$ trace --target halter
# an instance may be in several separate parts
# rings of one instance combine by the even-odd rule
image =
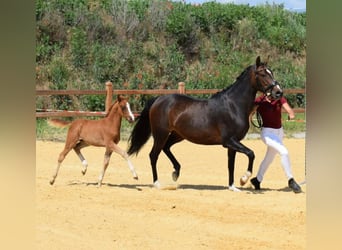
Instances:
[[[269,86],[264,89],[264,93],[268,96],[270,95],[274,87],[279,86],[281,85],[276,81],[273,81]]]
[[[273,75],[271,71],[266,68],[266,70],[266,72],[270,75],[272,79],[272,83],[268,86],[265,89],[264,87],[260,81],[258,77],[259,74],[258,73],[264,70],[265,70],[265,69],[257,70],[255,70],[255,76],[258,87],[261,89],[264,94],[268,96],[272,94],[271,93],[274,87],[279,86],[281,85],[277,82],[278,81],[273,80]],[[270,72],[267,72],[268,70]]]

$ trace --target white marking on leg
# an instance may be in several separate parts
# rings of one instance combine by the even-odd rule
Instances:
[[[53,185],[58,174],[58,173],[61,163],[58,163],[57,167],[56,168],[55,172],[52,177],[50,181],[50,184]]]
[[[129,157],[127,153],[127,152],[122,149],[117,145],[115,144],[113,147],[113,151],[120,155],[127,161],[128,165],[129,168],[133,175],[134,179],[138,179],[138,175],[136,173],[135,169],[133,165],[129,159]]]
[[[83,160],[82,163],[83,166],[86,167],[87,167],[88,164],[86,160]]]
[[[84,159],[82,162],[83,167],[82,174],[84,175],[86,173],[88,164],[86,160]]]
[[[102,184],[102,182],[104,175],[104,171],[99,175],[98,186],[99,188]]]
[[[252,174],[250,171],[247,171],[240,179],[240,184],[241,186],[245,185]]]
[[[130,160],[127,158],[126,158],[129,168],[133,175],[134,179],[138,179],[138,175],[137,175],[134,167]]]
[[[234,183],[233,185],[229,186],[229,190],[236,192],[241,192],[241,190],[235,187]]]
[[[98,186],[99,188],[102,184],[102,181],[104,177],[105,173],[106,170],[109,164],[109,160],[110,160],[111,153],[107,154],[106,152],[104,158],[104,163],[103,168],[99,177]]]
[[[159,181],[158,180],[154,182],[153,185],[155,188],[160,189],[161,189],[161,185]]]

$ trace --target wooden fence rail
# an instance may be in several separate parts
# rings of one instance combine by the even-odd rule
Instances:
[[[112,83],[110,82],[106,82],[106,90],[36,90],[36,96],[63,95],[106,95],[105,111],[100,112],[84,111],[76,111],[56,110],[52,110],[36,109],[36,118],[47,117],[68,117],[91,116],[104,116],[108,110],[112,101],[113,94],[118,95],[120,94],[125,95],[163,95],[175,93],[185,94],[189,95],[202,94],[213,94],[218,92],[223,89],[186,89],[183,81],[178,84],[178,89],[141,89],[127,90],[119,89],[113,90]],[[305,89],[284,89],[284,94],[305,94]],[[305,113],[305,108],[294,108],[295,113]]]

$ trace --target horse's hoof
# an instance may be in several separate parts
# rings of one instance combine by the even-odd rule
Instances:
[[[86,174],[86,170],[83,170],[81,171],[84,176]]]
[[[54,180],[50,180],[49,182],[51,186],[52,185],[54,184]]]
[[[243,186],[246,184],[249,179],[251,175],[251,172],[247,171],[240,179],[240,185]]]
[[[246,184],[249,178],[245,175],[241,177],[240,180],[240,185],[243,186]]]
[[[154,182],[153,185],[155,188],[160,189],[161,189],[161,185],[159,181],[158,180]]]
[[[178,174],[175,170],[172,174],[172,178],[174,182],[175,180],[175,183],[178,179],[179,175],[179,172]]]
[[[241,192],[241,190],[235,187],[234,183],[233,185],[229,186],[229,190],[236,192]]]
[[[136,180],[138,180],[138,176],[136,176],[132,177]]]

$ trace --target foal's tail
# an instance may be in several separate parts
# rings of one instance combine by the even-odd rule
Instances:
[[[71,121],[67,122],[69,121],[66,121],[58,119],[48,119],[47,122],[50,126],[58,127],[63,128],[69,126],[71,123]]]
[[[149,115],[150,108],[157,98],[156,96],[156,98],[152,98],[148,100],[145,106],[140,115],[137,119],[137,122],[133,129],[131,134],[128,140],[128,143],[129,147],[127,151],[128,155],[131,155],[135,153],[137,155],[140,150],[145,144],[150,137],[151,135],[151,131]]]

